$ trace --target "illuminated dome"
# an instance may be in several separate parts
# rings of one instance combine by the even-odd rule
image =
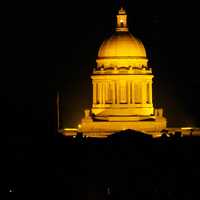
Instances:
[[[97,62],[97,66],[98,68],[102,67],[106,68],[117,67],[138,67],[147,66],[147,62],[146,53],[144,46],[141,41],[128,32],[127,21],[127,16],[124,10],[122,8],[119,12],[119,15],[117,15],[117,25],[116,32],[109,38],[104,41],[100,47],[98,54]]]
[[[142,43],[139,39],[136,39],[133,35],[128,32],[116,32],[115,34],[108,39],[105,40],[101,46],[98,53],[98,58],[102,58],[109,57],[107,58],[114,57],[137,57],[146,58],[146,52],[144,47]]]

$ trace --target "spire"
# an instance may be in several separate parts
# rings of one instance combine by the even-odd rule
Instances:
[[[126,9],[125,8],[125,0],[120,0],[120,8]]]
[[[117,22],[116,31],[119,32],[126,32],[128,31],[127,20],[127,16],[126,12],[124,8],[125,7],[124,3],[122,3],[123,2],[125,1],[121,1],[121,3],[121,5],[117,15]]]

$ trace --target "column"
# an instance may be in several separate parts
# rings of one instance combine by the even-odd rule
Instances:
[[[98,97],[99,103],[100,105],[102,101],[101,100],[101,83],[99,81],[98,86]]]
[[[152,104],[152,81],[150,81],[149,84],[149,103]]]
[[[100,85],[101,91],[101,104],[103,104],[103,85],[102,81]]]
[[[105,85],[106,87],[105,83],[102,83],[102,104],[105,104],[105,87],[106,89]]]
[[[147,96],[146,91],[146,83],[144,80],[141,84],[142,88],[142,103],[141,101],[142,104],[146,104],[146,94]]]
[[[97,95],[96,91],[97,89],[96,85],[97,85],[95,81],[93,81],[93,104],[96,104],[97,102],[97,98],[96,100]]]
[[[133,81],[131,82],[132,86],[132,104],[135,104],[135,101],[134,94],[135,96],[134,91],[134,82]]]
[[[129,81],[127,81],[127,103],[130,104],[131,97],[130,86],[131,82]]]
[[[120,101],[120,97],[119,92],[120,92],[119,87],[119,81],[116,82],[117,90],[117,103],[118,105]]]
[[[105,84],[105,104],[107,102],[108,98],[108,81],[106,81]]]
[[[126,83],[128,83],[124,80],[121,80],[120,83],[120,102],[123,103],[127,103],[127,87]]]
[[[112,84],[112,92],[113,90],[112,95],[113,95],[112,100],[112,104],[115,104],[116,100],[115,86],[115,81],[113,81]]]
[[[146,93],[147,95],[146,100],[149,105],[150,101],[150,95],[149,90],[150,92],[149,87],[150,89],[150,85],[149,80],[146,84]]]
[[[96,82],[96,89],[97,95],[96,96],[97,100],[97,104],[99,104],[99,84],[100,83]]]

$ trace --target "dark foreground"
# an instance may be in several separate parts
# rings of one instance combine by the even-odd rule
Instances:
[[[15,192],[21,194],[51,194],[64,195],[65,199],[82,200],[89,200],[118,199],[122,200],[131,199],[200,199],[200,186],[199,182],[200,178],[200,166],[199,162],[200,148],[200,138],[196,137],[185,137],[175,136],[168,138],[163,137],[156,139],[143,135],[137,133],[132,135],[132,131],[126,131],[123,136],[119,134],[107,139],[94,139],[78,137],[76,138],[68,138],[58,135],[48,142],[36,144],[32,142],[20,143],[14,142],[10,142],[7,158],[6,173],[5,185],[8,192]]]

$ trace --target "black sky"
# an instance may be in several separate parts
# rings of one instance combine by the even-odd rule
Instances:
[[[83,114],[83,110],[91,104],[91,82],[90,77],[95,61],[99,47],[103,40],[112,33],[117,9],[117,1],[110,0],[92,1],[74,1],[62,3],[49,2],[44,4],[33,2],[14,3],[9,1],[7,6],[2,5],[3,15],[1,25],[1,48],[0,99],[1,145],[5,144],[4,135],[8,136],[8,147],[4,148],[3,173],[6,178],[2,181],[8,190],[13,188],[18,192],[31,192],[35,193],[60,191],[58,193],[64,192],[67,197],[71,194],[83,196],[89,184],[97,187],[101,182],[103,187],[106,180],[111,177],[118,194],[127,194],[128,178],[133,184],[133,192],[138,186],[142,189],[140,194],[149,195],[143,191],[145,186],[149,192],[149,173],[157,178],[152,180],[168,192],[168,186],[183,195],[188,192],[193,195],[198,193],[196,182],[199,176],[198,162],[198,148],[190,146],[194,143],[180,142],[166,145],[166,141],[152,149],[147,143],[130,143],[131,152],[126,142],[123,148],[112,145],[88,147],[81,144],[80,152],[76,145],[67,145],[64,140],[56,145],[57,138],[53,137],[54,145],[48,145],[49,138],[56,133],[56,90],[61,91],[63,125],[74,127]],[[187,1],[178,5],[169,1],[162,1],[158,4],[152,1],[137,1],[129,0],[127,8],[129,27],[133,35],[141,39],[145,45],[154,76],[154,104],[163,108],[168,119],[169,125],[180,126],[184,124],[200,126],[199,97],[200,86],[199,71],[199,6]]]
[[[68,1],[62,4],[58,3],[54,5],[47,4],[43,5],[26,5],[26,9],[15,9],[15,5],[9,8],[7,13],[4,17],[6,26],[4,30],[5,34],[4,42],[6,42],[4,52],[9,52],[6,58],[7,63],[3,65],[2,82],[2,117],[6,123],[5,127],[14,127],[37,130],[37,123],[41,124],[45,131],[45,126],[51,127],[55,120],[55,97],[57,89],[61,92],[63,125],[68,126],[75,126],[82,116],[85,108],[89,107],[92,101],[91,94],[91,82],[90,77],[92,70],[95,65],[95,61],[99,47],[105,38],[111,35],[114,29],[115,23],[115,17],[118,7],[118,1],[104,0],[99,1]],[[197,5],[190,3],[182,3],[176,6],[173,2],[167,1],[158,3],[150,1],[126,1],[129,28],[133,35],[141,39],[145,46],[149,60],[149,64],[152,68],[155,76],[154,81],[154,102],[155,106],[164,108],[164,112],[167,117],[170,126],[195,125],[200,127],[199,96],[200,87],[199,70],[199,39],[198,22],[199,14]]]

